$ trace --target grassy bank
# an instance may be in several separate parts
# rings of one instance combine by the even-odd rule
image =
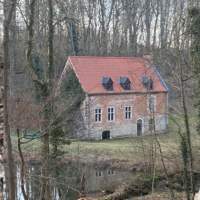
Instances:
[[[147,161],[150,157],[151,151],[153,146],[151,145],[155,144],[155,137],[157,137],[159,141],[164,155],[166,159],[173,159],[178,160],[180,152],[179,153],[180,145],[179,147],[180,142],[180,138],[178,134],[177,127],[173,120],[170,120],[169,129],[168,133],[155,136],[150,135],[146,136],[128,138],[120,139],[116,139],[104,141],[72,141],[71,145],[67,145],[60,147],[60,151],[61,150],[65,152],[65,156],[70,157],[79,157],[83,159],[92,159],[113,160],[122,162],[126,162],[137,163],[143,161]],[[23,150],[26,154],[38,156],[36,155],[39,154],[41,146],[41,141],[37,139],[23,145]],[[200,145],[199,136],[198,137],[194,130],[195,125],[195,121],[191,118],[192,122],[192,141],[194,148],[194,152],[197,153]],[[17,151],[17,138],[13,135],[13,144],[16,151]],[[183,119],[178,119],[180,124]]]

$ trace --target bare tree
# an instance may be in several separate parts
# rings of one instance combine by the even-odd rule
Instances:
[[[4,40],[3,44],[4,54],[4,93],[3,97],[4,105],[4,128],[6,149],[5,153],[8,166],[8,173],[7,171],[8,179],[8,197],[10,200],[14,200],[15,198],[16,185],[15,182],[15,177],[14,162],[12,152],[12,145],[10,133],[9,119],[8,112],[8,108],[9,88],[9,81],[8,83],[9,78],[8,78],[10,66],[9,47],[9,34],[10,26],[13,15],[16,5],[16,0],[5,0],[4,3]]]

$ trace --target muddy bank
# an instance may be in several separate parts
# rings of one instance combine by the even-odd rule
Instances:
[[[127,184],[123,184],[116,189],[113,193],[102,196],[104,197],[99,197],[98,200],[122,200],[134,197],[138,197],[145,196],[152,193],[152,182],[153,182],[152,178],[147,179],[147,177],[138,177],[134,182],[128,185]],[[169,178],[172,189],[175,194],[184,192],[184,188],[183,175],[181,172],[177,174],[171,174]],[[169,191],[169,184],[165,177],[163,176],[156,176],[154,182],[154,192],[160,192],[160,193]],[[200,191],[199,190],[200,184],[200,173],[195,172],[194,175],[195,180],[196,184],[196,192]]]

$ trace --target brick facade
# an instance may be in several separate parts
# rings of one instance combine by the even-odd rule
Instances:
[[[137,122],[140,118],[142,121],[142,134],[146,134],[150,133],[149,128],[149,120],[154,117],[155,121],[155,130],[160,132],[166,130],[168,122],[167,111],[167,102],[168,94],[163,92],[164,93],[158,93],[146,94],[148,93],[128,94],[92,95],[87,97],[84,102],[81,109],[83,117],[83,122],[84,128],[80,129],[77,135],[82,138],[93,139],[102,139],[102,133],[105,131],[110,131],[110,138],[132,136],[137,136]],[[153,113],[149,112],[148,100],[150,95],[154,95],[156,99],[155,108],[155,112]],[[115,107],[115,116],[113,121],[108,121],[108,107]],[[102,111],[101,119],[100,123],[95,121],[95,109],[100,107]],[[129,106],[132,108],[131,113],[132,114],[131,119],[125,119],[125,106]]]

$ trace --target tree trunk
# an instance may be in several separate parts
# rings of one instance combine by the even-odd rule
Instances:
[[[48,0],[48,10],[49,8],[48,25],[49,30],[48,37],[48,72],[47,76],[48,80],[48,86],[49,90],[48,95],[45,102],[44,103],[44,109],[43,113],[44,119],[44,128],[48,126],[53,114],[53,98],[52,100],[53,94],[52,96],[54,73],[54,65],[53,67],[54,60],[53,55],[54,57],[53,48],[53,37],[54,33],[53,20],[53,4],[52,0]],[[47,200],[51,199],[50,183],[49,178],[49,140],[50,130],[48,130],[45,134],[43,138],[43,142],[42,153],[43,160],[42,187],[41,199]]]
[[[166,43],[165,38],[166,40],[165,35],[165,30],[166,32],[165,27],[165,20],[166,22],[165,16],[166,18],[165,14],[165,10],[166,8],[164,6],[164,0],[161,0],[160,3],[160,41],[161,49],[164,49],[166,47]]]
[[[191,134],[189,122],[188,112],[186,103],[185,90],[184,82],[183,77],[182,67],[180,65],[181,81],[181,92],[182,104],[184,113],[184,119],[186,132],[185,134],[186,144],[188,151],[188,159],[189,167],[188,165],[190,176],[190,184],[193,196],[195,193],[195,189],[193,173],[193,156],[192,149],[191,138]]]
[[[146,33],[146,50],[149,54],[150,50],[150,47],[151,43],[150,45],[151,30],[151,7],[150,9],[151,5],[151,1],[150,0],[146,0],[145,5],[145,17]]]
[[[21,182],[21,188],[24,200],[29,200],[29,198],[25,189],[25,179],[26,175],[25,166],[25,162],[21,147],[20,132],[19,128],[17,128],[16,133],[17,131],[18,143],[18,149],[21,162],[20,174]]]
[[[10,134],[9,117],[8,112],[9,112],[8,108],[9,90],[9,83],[8,78],[10,66],[9,49],[9,31],[10,25],[12,18],[16,5],[16,0],[5,0],[4,3],[4,34],[3,41],[4,61],[4,93],[3,97],[4,107],[4,129],[5,137],[6,153],[5,151],[7,164],[8,188],[8,199],[10,200],[14,200],[16,196],[15,171],[14,168],[14,161],[12,153],[12,146]]]

